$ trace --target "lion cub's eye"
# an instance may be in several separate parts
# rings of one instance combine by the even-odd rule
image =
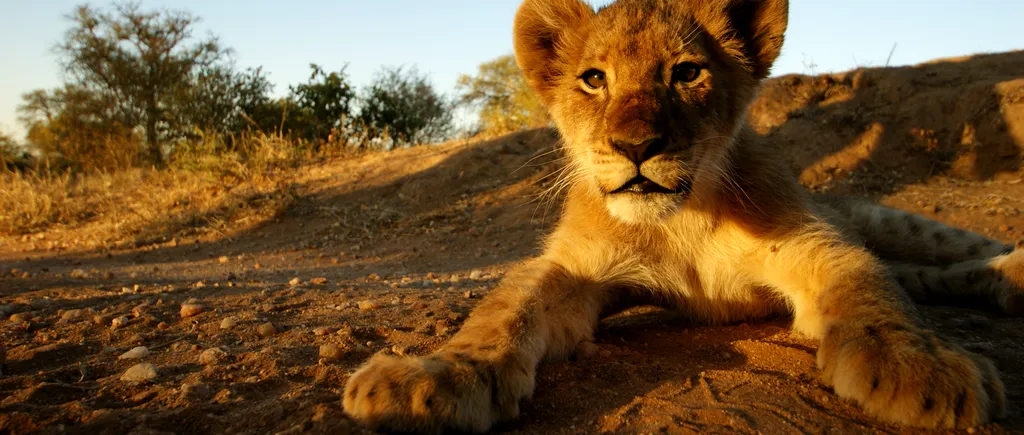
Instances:
[[[590,89],[595,90],[600,89],[605,87],[607,83],[605,72],[598,70],[592,69],[585,72],[581,77],[582,80]]]
[[[673,82],[690,83],[695,81],[701,76],[702,68],[697,64],[690,62],[684,62],[674,67],[672,77]]]

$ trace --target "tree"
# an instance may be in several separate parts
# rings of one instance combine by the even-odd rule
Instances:
[[[132,129],[120,123],[115,113],[118,109],[112,106],[103,96],[84,87],[72,84],[51,91],[37,90],[22,95],[23,102],[18,108],[20,121],[28,130],[26,137],[29,146],[46,159],[59,159],[81,168],[103,168],[112,169],[133,164],[141,151],[140,143]]]
[[[422,75],[415,69],[405,69],[399,67],[382,69],[366,90],[362,98],[359,119],[367,125],[379,128],[386,128],[390,135],[407,144],[418,144],[438,142],[451,136],[453,125],[453,105],[433,88],[426,76]]]
[[[1,130],[0,131],[0,169],[5,169],[14,164],[23,154],[20,150],[20,148],[14,139]]]
[[[116,110],[117,122],[128,129],[143,128],[150,159],[157,164],[163,163],[162,136],[172,135],[177,127],[172,123],[183,118],[175,113],[174,96],[183,94],[198,69],[207,68],[222,60],[228,53],[213,36],[198,41],[193,39],[192,30],[199,19],[188,13],[170,11],[142,12],[138,3],[116,4],[114,13],[103,12],[83,5],[71,16],[72,26],[56,49],[61,58],[63,67],[76,84],[93,92]]]
[[[513,56],[505,55],[481,64],[476,76],[463,75],[458,79],[457,90],[461,92],[460,103],[469,106],[478,108],[482,131],[492,133],[505,133],[525,128],[539,127],[548,123],[548,114],[542,102],[529,87]]]
[[[344,68],[338,71],[327,73],[318,64],[309,64],[312,72],[308,82],[290,88],[291,92],[291,100],[297,109],[289,114],[287,125],[301,134],[305,139],[322,141],[327,140],[333,130],[341,124],[342,118],[349,115],[351,111],[351,103],[357,95],[350,85]]]
[[[223,136],[237,135],[250,126],[253,118],[264,111],[271,102],[270,94],[273,86],[260,68],[250,68],[238,73],[228,65],[215,65],[200,69],[192,80],[189,86],[179,95],[175,105],[181,109],[176,112],[182,117],[175,123],[192,129]]]

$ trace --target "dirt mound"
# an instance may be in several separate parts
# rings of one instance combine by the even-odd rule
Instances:
[[[494,287],[512,263],[533,254],[558,210],[556,133],[544,128],[481,141],[350,156],[303,166],[290,180],[291,209],[263,220],[233,224],[217,234],[187,235],[133,249],[54,251],[49,242],[70,234],[53,232],[0,247],[0,363],[0,433],[362,433],[341,413],[339,395],[350,372],[375,351],[425,355],[451,337],[478,301]],[[1022,237],[1024,194],[1020,161],[1024,138],[1024,53],[1015,52],[933,62],[915,67],[865,70],[817,77],[789,76],[769,80],[751,112],[751,123],[776,141],[805,184],[815,189],[845,191],[869,197],[1008,242]],[[517,433],[734,433],[913,432],[878,423],[824,387],[814,366],[814,344],[789,333],[784,318],[761,324],[711,327],[688,324],[668,313],[644,308],[605,321],[597,338],[597,359],[544,365],[539,372],[536,398],[524,405],[522,419],[500,430]],[[929,307],[922,310],[927,323],[971,349],[991,357],[1004,376],[1011,410],[1004,421],[978,429],[981,434],[1024,430],[1024,374],[1018,366],[1024,355],[1024,320],[964,309]],[[129,370],[141,379],[122,378]]]
[[[1024,142],[1024,50],[1006,53],[938,60],[911,67],[860,69],[844,73],[815,76],[789,75],[768,80],[750,111],[750,122],[760,132],[770,137],[799,173],[801,182],[812,187],[829,186],[832,181],[848,180],[851,175],[869,190],[890,191],[895,186],[924,180],[933,175],[950,175],[967,179],[990,179],[1004,172],[1016,172],[1020,166]]]

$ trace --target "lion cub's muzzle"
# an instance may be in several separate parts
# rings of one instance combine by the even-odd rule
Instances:
[[[681,172],[679,165],[670,158],[665,156],[665,151],[668,141],[660,135],[639,140],[633,139],[611,139],[611,146],[614,151],[629,160],[636,174],[617,188],[611,190],[608,194],[688,194],[691,187],[691,179]]]

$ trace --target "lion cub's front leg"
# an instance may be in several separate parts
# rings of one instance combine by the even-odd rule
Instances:
[[[821,339],[817,360],[825,383],[832,386],[838,395],[859,402],[868,413],[886,421],[925,427],[968,427],[988,422],[1002,415],[1005,400],[1003,386],[993,365],[989,360],[941,339],[933,332],[923,328],[909,299],[890,278],[875,258],[859,248],[837,244],[832,238],[810,236],[777,245],[766,258],[764,272],[794,303],[796,329]]]
[[[496,422],[516,417],[519,412],[519,400],[533,395],[536,366],[544,356],[564,357],[581,341],[591,339],[606,297],[599,286],[569,275],[563,268],[542,260],[535,260],[514,271],[474,310],[459,333],[447,344],[435,353],[425,357],[399,357],[376,355],[351,376],[344,390],[343,404],[347,414],[369,426],[383,429],[424,432],[437,432],[448,429],[476,432],[486,431]]]

